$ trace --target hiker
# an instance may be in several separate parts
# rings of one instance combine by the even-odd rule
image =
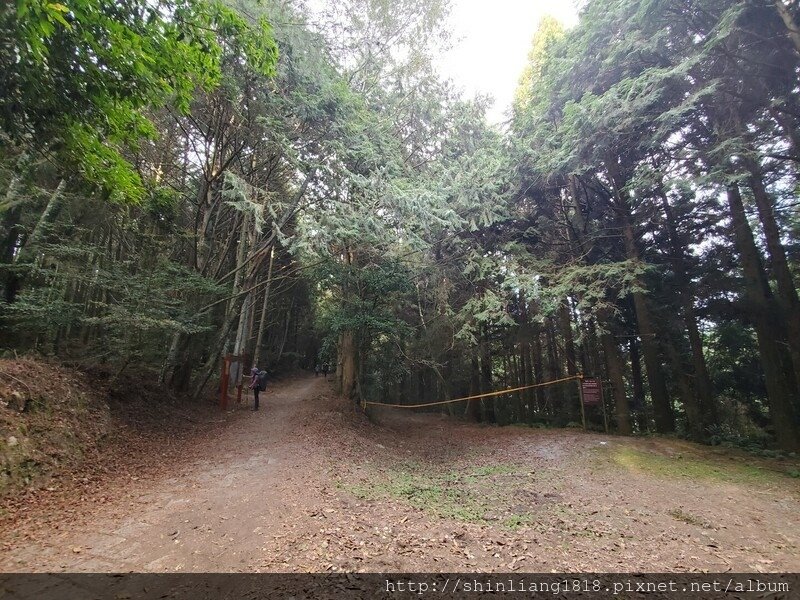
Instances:
[[[324,363],[322,367],[322,371],[325,377],[326,382],[327,380],[327,376],[329,371],[329,367],[328,363]]]
[[[315,377],[318,377],[320,373],[321,369],[320,365],[318,362],[315,366]]]
[[[257,411],[259,408],[259,393],[261,390],[260,383],[259,370],[255,365],[251,371],[251,381],[249,385],[249,389],[252,389],[254,393],[254,406],[253,411]]]

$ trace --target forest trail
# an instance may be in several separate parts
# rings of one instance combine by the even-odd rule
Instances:
[[[199,454],[206,457],[185,466],[185,470],[170,477],[138,485],[134,499],[103,506],[82,529],[65,527],[61,533],[48,538],[45,545],[14,549],[13,556],[4,556],[1,563],[3,569],[90,571],[234,571],[250,568],[254,557],[259,555],[265,537],[274,534],[283,516],[291,512],[304,476],[303,458],[308,451],[298,438],[298,417],[304,401],[319,395],[325,384],[323,379],[305,378],[282,384],[262,395],[259,412],[248,412],[252,397],[239,408],[247,410],[234,426],[227,428],[219,437],[209,440]]]
[[[257,414],[238,406],[234,421],[215,436],[199,439],[171,474],[111,483],[103,501],[90,494],[79,499],[81,510],[64,518],[57,530],[28,521],[24,531],[0,531],[2,571],[143,571],[147,572],[362,571],[635,571],[706,570],[719,571],[800,571],[800,484],[781,471],[798,465],[764,461],[672,440],[623,438],[576,431],[488,427],[458,422],[441,415],[382,410],[371,422],[332,392],[332,384],[312,376],[277,383],[265,396]]]

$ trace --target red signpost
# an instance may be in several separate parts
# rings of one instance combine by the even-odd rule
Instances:
[[[581,380],[581,389],[583,404],[587,406],[600,404],[602,400],[602,382],[596,378],[585,378]]]
[[[243,383],[243,370],[245,362],[240,356],[229,354],[223,358],[220,386],[220,408],[225,411],[228,406],[228,394],[230,386],[230,380],[232,373],[235,379],[237,390],[237,403],[241,402]]]
[[[608,430],[608,423],[605,405],[603,398],[602,381],[597,378],[581,378],[579,388],[581,404],[581,412],[583,428],[586,429],[585,407],[601,405],[604,419],[604,427],[607,434]]]

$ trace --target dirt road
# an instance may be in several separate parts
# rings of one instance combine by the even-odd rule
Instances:
[[[299,418],[304,411],[304,403],[320,394],[325,385],[322,379],[308,378],[294,381],[264,395],[261,410],[245,414],[219,438],[204,443],[208,446],[197,453],[204,457],[184,465],[181,473],[155,481],[130,481],[122,507],[119,502],[97,506],[90,519],[80,519],[79,528],[62,527],[60,531],[27,548],[16,547],[11,556],[3,556],[2,567],[6,569],[89,571],[227,571],[250,570],[262,559],[265,540],[279,532],[282,520],[298,507],[308,450],[303,443]]]
[[[457,422],[438,415],[417,415],[396,411],[375,415],[372,423],[336,396],[322,378],[304,377],[276,385],[266,396],[260,412],[241,412],[217,435],[199,440],[169,475],[112,482],[101,499],[90,495],[79,500],[81,507],[56,525],[36,525],[37,519],[26,520],[25,531],[0,531],[0,542],[5,542],[0,564],[2,571],[144,571],[148,572],[369,571],[668,571],[673,570],[800,571],[800,480],[793,477],[796,464],[765,462],[676,441],[629,439],[573,431],[486,427]]]

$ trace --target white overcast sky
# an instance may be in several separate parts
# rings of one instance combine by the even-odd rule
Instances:
[[[478,93],[490,94],[496,101],[489,113],[490,121],[497,123],[504,120],[504,114],[510,107],[519,78],[525,65],[532,38],[542,17],[549,14],[569,28],[577,22],[577,12],[573,0],[452,0],[452,9],[450,20],[454,47],[440,58],[438,65],[441,73],[450,78],[470,97]]]

